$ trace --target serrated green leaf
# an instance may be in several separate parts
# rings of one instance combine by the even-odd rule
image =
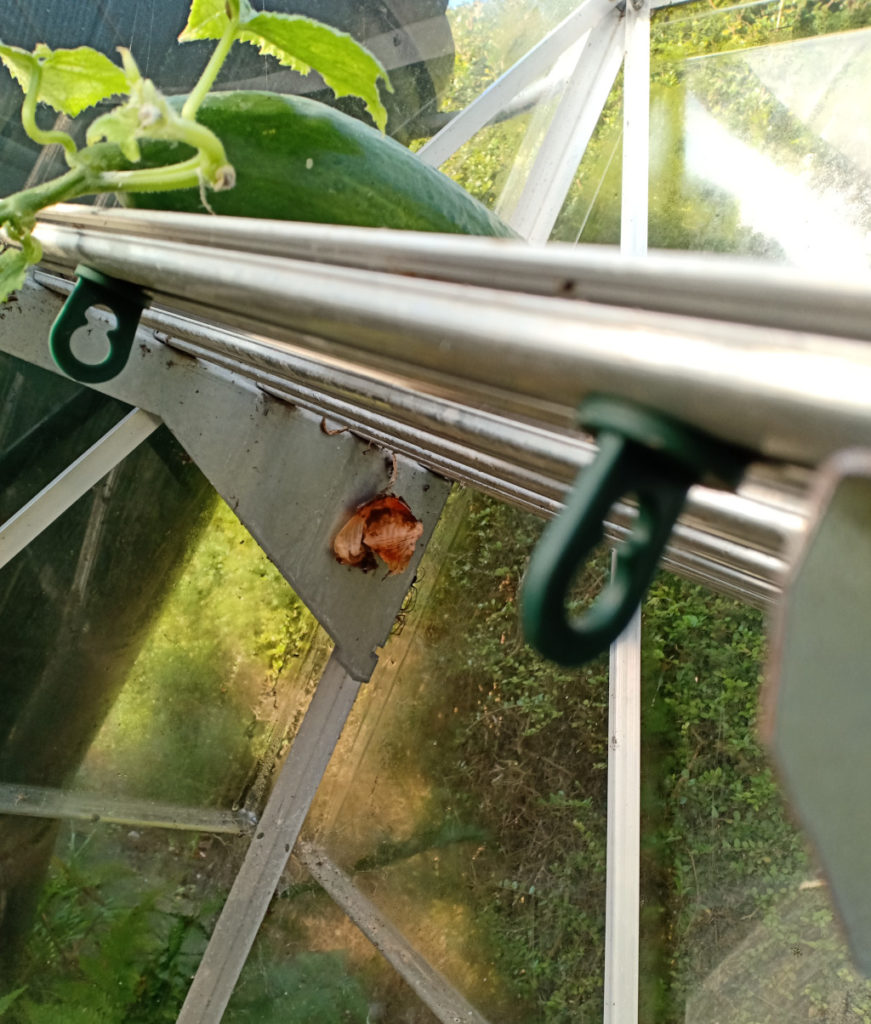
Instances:
[[[27,986],[22,987],[12,991],[0,999],[0,1014],[5,1013],[12,1005],[26,990]]]
[[[126,93],[128,86],[124,71],[103,54],[89,47],[82,46],[77,48],[56,50],[43,64],[43,75],[39,96],[39,100],[70,116],[75,116],[83,110],[113,95]]]
[[[8,297],[23,285],[28,265],[28,261],[23,251],[9,248],[0,253],[0,303],[5,302]]]
[[[208,39],[220,39],[229,24],[228,8],[243,24],[254,17],[255,13],[247,0],[193,0],[186,25],[178,38],[180,42]]]
[[[265,11],[252,17],[239,32],[239,38],[258,47],[262,53],[276,57],[280,63],[306,75],[312,69],[318,72],[337,97],[351,95],[360,97],[379,128],[383,130],[386,124],[387,114],[378,92],[378,81],[381,77],[389,85],[386,71],[377,59],[349,35],[306,17]]]
[[[20,48],[0,43],[0,59],[12,76],[21,86],[22,90],[26,92],[27,87],[37,62],[35,57],[29,52]]]
[[[233,16],[238,16],[239,26],[237,38],[258,47],[262,53],[275,57],[282,64],[304,75],[315,69],[338,97],[351,95],[360,97],[379,128],[385,129],[387,114],[379,95],[377,82],[381,79],[390,87],[386,71],[374,56],[347,34],[307,17],[274,12],[255,12],[247,0],[233,0]],[[226,0],[193,0],[187,25],[179,37],[180,41],[221,38],[229,23]]]
[[[70,49],[51,50],[41,43],[32,54],[18,48],[0,44],[0,58],[26,93],[38,64],[42,70],[38,100],[69,116],[76,116],[83,110],[111,96],[127,91],[127,81],[123,70],[102,53],[87,46]]]

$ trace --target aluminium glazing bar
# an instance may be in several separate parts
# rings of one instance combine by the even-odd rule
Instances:
[[[328,856],[324,850],[309,843],[300,842],[295,853],[312,876],[381,953],[438,1020],[443,1024],[488,1024],[487,1020],[463,997],[461,993],[412,946],[397,927],[356,887],[354,883]]]
[[[606,904],[605,918],[604,1024],[637,1024],[639,969],[640,819],[640,732],[641,612],[639,607],[624,631],[611,647],[609,666],[609,689]]]
[[[521,91],[549,72],[558,57],[605,17],[618,17],[616,0],[585,0],[580,5],[525,55],[443,128],[417,152],[423,162],[435,167],[439,166],[491,120]]]
[[[104,795],[46,787],[0,783],[0,814],[51,819],[74,820],[118,824],[139,828],[156,828],[237,835],[251,833],[256,823],[256,817],[249,812],[183,806],[142,799],[109,797]]]
[[[533,243],[545,242],[549,238],[586,147],[598,121],[623,58],[621,21],[609,16],[591,30],[555,113],[549,130],[538,150],[527,181],[509,221],[522,237]]]
[[[621,233],[620,249],[623,255],[634,257],[646,257],[648,248],[648,198],[650,105],[650,9],[646,0],[628,0],[624,21],[625,35],[623,146],[622,179]]]
[[[127,456],[161,424],[158,418],[140,409],[134,409],[4,523],[0,527],[0,567],[5,565]]]
[[[104,209],[74,204],[60,204],[41,213],[41,222],[86,232],[97,231],[143,243],[156,239],[222,249],[452,282],[645,310],[868,340],[871,320],[871,276],[825,278],[799,269],[720,254],[658,251],[641,258],[621,253],[616,247],[551,243],[543,247],[510,241],[458,236],[140,210]]]
[[[871,348],[860,341],[500,290],[221,250],[155,240],[146,247],[122,236],[43,225],[36,232],[48,260],[67,266],[81,262],[138,284],[174,306],[270,335],[273,340],[262,344],[277,356],[289,346],[405,379],[420,393],[449,396],[479,408],[510,411],[520,419],[571,427],[577,403],[591,392],[604,392],[662,410],[725,441],[748,447],[764,458],[813,466],[836,449],[871,442]]]
[[[245,858],[224,905],[177,1020],[177,1024],[217,1024],[221,1020],[331,756],[361,686],[344,671],[334,652],[325,669],[265,807]]]
[[[609,666],[609,702],[606,901],[603,1024],[636,1024],[638,1016],[640,937],[640,841],[641,657],[641,607],[611,647]],[[628,0],[624,20],[625,36],[622,199],[621,214],[621,253],[641,258],[647,255],[648,225],[649,89],[649,37],[650,13],[645,0]],[[619,554],[612,555],[612,573],[616,572]]]

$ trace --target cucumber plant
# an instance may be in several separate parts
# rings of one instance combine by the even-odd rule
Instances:
[[[384,130],[387,114],[377,91],[380,79],[390,89],[386,72],[376,58],[348,35],[307,17],[276,12],[256,12],[247,0],[192,0],[188,19],[178,41],[215,40],[217,45],[193,89],[179,110],[141,73],[130,50],[120,49],[121,66],[93,48],[51,49],[42,43],[31,51],[0,43],[0,59],[25,92],[20,116],[27,135],[40,146],[60,144],[69,169],[59,177],[0,199],[0,229],[12,245],[0,253],[0,302],[22,285],[27,267],[41,259],[41,249],[32,232],[38,212],[47,205],[89,194],[154,192],[198,188],[204,208],[209,209],[207,194],[233,189],[237,176],[218,135],[197,120],[197,114],[234,42],[246,42],[304,75],[315,69],[337,96],[360,96],[377,126]],[[39,102],[72,117],[114,95],[122,98],[120,105],[91,122],[81,149],[67,132],[41,129],[35,116]],[[170,147],[168,163],[141,167],[141,143],[153,140],[187,146],[192,154],[178,161]]]

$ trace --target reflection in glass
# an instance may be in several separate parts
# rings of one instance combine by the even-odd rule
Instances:
[[[694,246],[670,235],[662,223],[653,245],[745,252],[782,260],[807,268],[839,272],[862,271],[871,266],[871,140],[861,126],[868,123],[871,92],[871,29],[863,28],[812,38],[796,38],[802,27],[770,24],[741,32],[743,49],[712,53],[712,38],[738,16],[724,14],[719,17],[664,24],[654,72],[651,191],[663,190],[678,222],[693,223],[699,239]],[[677,61],[677,37],[688,41],[685,60]],[[818,30],[831,32],[839,23],[821,18]],[[773,12],[762,9],[761,26]]]
[[[655,582],[645,607],[642,722],[642,800],[641,1020],[693,1024],[721,1020],[730,1024],[779,1024],[786,1021],[824,1019],[859,1023],[871,1012],[871,984],[854,973],[832,912],[827,891],[790,820],[777,782],[755,736],[763,652],[762,618],[758,612],[664,574]]]
[[[122,824],[99,833],[100,878],[110,876],[113,855],[121,874],[133,848],[138,869],[147,872],[148,853],[161,857],[163,826],[182,832],[182,845],[192,833],[210,834],[218,854],[260,814],[273,767],[292,738],[328,652],[327,642],[292,591],[195,467],[164,429],[149,439],[0,571],[0,646],[4,652],[3,699],[0,709],[0,996],[21,986],[21,970],[27,971],[28,942],[63,855],[55,845],[58,835],[79,836],[59,821],[105,820]],[[0,463],[3,467],[0,519],[9,516],[117,421],[125,407],[13,359],[0,364]],[[157,943],[149,914],[136,912],[119,932],[114,964],[118,972],[132,971],[140,944]],[[76,961],[79,953],[59,939],[56,964]],[[82,883],[99,904],[103,882]],[[123,964],[123,942],[129,942],[131,961]],[[128,849],[132,834],[142,839]]]
[[[506,109],[457,151],[441,168],[487,205],[495,208],[502,218],[509,218],[528,175],[539,145],[552,124],[555,111],[577,59],[583,39],[558,57],[548,74],[517,96],[506,98]],[[573,2],[526,3],[521,0],[489,0],[485,3],[457,4],[448,11],[457,55],[452,80],[440,101],[446,116],[463,109],[519,60],[578,5]]]
[[[387,1024],[400,1021],[410,1024],[436,1024],[437,1018],[426,1008],[366,938],[294,860],[262,926],[223,1019],[229,1024]]]
[[[652,26],[650,200],[650,247],[738,253],[791,263],[809,269],[854,273],[871,268],[871,109],[871,31],[868,5],[784,5],[759,3],[716,10],[687,7],[657,13]],[[552,237],[557,240],[615,244],[619,239],[622,113],[619,80],[582,162]]]
[[[270,771],[306,705],[326,649],[325,639],[298,598],[224,503],[219,503],[174,589],[159,614],[119,696],[91,747],[76,784],[112,796],[122,795],[202,806],[241,807],[256,815],[260,811]]]
[[[487,1020],[570,1022],[601,1020],[603,963],[607,699],[606,666],[601,662],[582,672],[562,671],[534,656],[520,638],[515,597],[526,558],[542,524],[532,517],[477,495],[460,494],[453,500],[422,565],[415,588],[414,606],[404,614],[371,682],[364,689],[308,821],[305,838],[325,851],[364,896]]]
[[[62,827],[39,899],[29,940],[18,953],[16,985],[0,1001],[9,1024],[119,1024],[136,1021],[146,1024],[174,1023],[219,907],[248,839],[112,826],[80,825]]]

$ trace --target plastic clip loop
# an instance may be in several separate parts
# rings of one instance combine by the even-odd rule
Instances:
[[[73,379],[88,384],[104,382],[118,375],[127,363],[142,311],[150,300],[138,286],[112,278],[84,265],[78,265],[75,270],[78,280],[53,324],[49,336],[49,348],[55,362],[62,371]],[[113,313],[117,321],[116,326],[108,331],[109,352],[101,362],[85,363],[73,354],[71,345],[73,333],[87,322],[86,312],[95,305],[105,306]]]
[[[647,590],[690,487],[699,481],[733,490],[751,458],[751,453],[720,441],[668,417],[625,401],[593,395],[579,409],[580,426],[598,435],[599,450],[592,464],[581,472],[561,514],[547,526],[532,556],[522,590],[522,623],[527,640],[544,655],[563,665],[579,665],[605,651],[624,629]],[[573,580],[604,536],[604,520],[615,502],[626,495],[637,499],[638,513],[627,540],[619,546],[615,573],[587,610],[579,618],[569,619],[567,605]]]

